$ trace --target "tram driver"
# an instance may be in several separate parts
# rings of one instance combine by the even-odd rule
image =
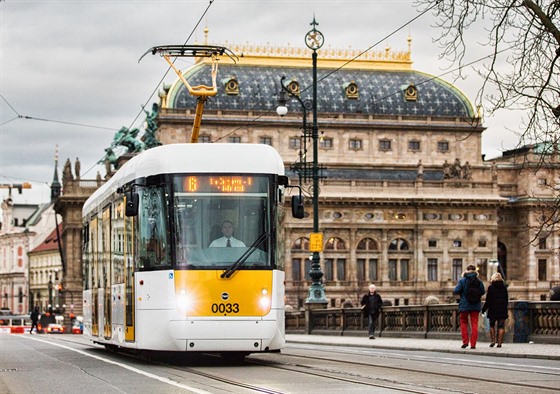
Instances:
[[[246,245],[241,241],[233,237],[234,230],[234,226],[232,222],[226,219],[222,224],[222,231],[223,237],[214,240],[208,247],[245,247]]]

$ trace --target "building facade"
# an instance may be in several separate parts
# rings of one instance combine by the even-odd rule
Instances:
[[[557,253],[560,243],[554,225],[546,222],[555,199],[559,165],[557,154],[538,145],[507,152],[501,157],[486,161],[482,154],[483,121],[464,94],[444,80],[412,69],[410,39],[407,51],[395,53],[389,50],[361,55],[355,50],[320,50],[318,64],[318,107],[320,183],[319,204],[319,225],[324,240],[321,263],[328,306],[356,306],[371,281],[392,305],[422,304],[430,296],[442,302],[454,301],[453,288],[468,264],[474,264],[486,282],[497,269],[505,275],[512,299],[545,300],[551,287],[558,284],[560,271]],[[281,248],[286,276],[286,305],[300,309],[308,298],[310,265],[309,236],[313,228],[311,209],[312,189],[309,175],[312,153],[309,130],[310,118],[303,119],[303,107],[309,115],[312,83],[311,54],[307,49],[231,45],[230,49],[239,55],[237,63],[225,58],[219,61],[216,96],[207,99],[198,141],[202,143],[257,143],[273,145],[282,157],[292,184],[300,184],[306,198],[307,212],[304,220],[284,216],[284,236]],[[63,303],[76,305],[75,314],[81,314],[81,305],[71,301],[81,295],[81,207],[89,195],[103,183],[99,175],[96,180],[83,180],[72,175],[69,162],[63,176],[64,192],[54,205],[65,221],[61,236],[64,247]],[[179,79],[160,93],[160,104],[150,128],[158,142],[165,144],[190,142],[196,102]],[[212,85],[210,60],[200,59],[182,75],[192,85]],[[282,81],[291,94],[302,99],[288,101],[289,113],[281,118],[276,112]],[[545,153],[548,166],[537,166]],[[108,160],[106,180],[113,170]]]
[[[321,177],[319,200],[319,222],[324,241],[321,264],[325,289],[330,306],[356,305],[370,282],[374,282],[384,297],[394,305],[420,304],[429,296],[435,296],[442,302],[454,300],[452,290],[468,264],[475,264],[485,281],[498,269],[507,276],[511,298],[519,299],[543,299],[560,274],[558,258],[554,252],[558,245],[558,233],[552,229],[538,236],[534,225],[545,200],[553,198],[553,191],[544,187],[557,182],[557,160],[533,173],[526,167],[527,159],[538,160],[531,150],[506,152],[503,158],[485,161],[481,152],[481,136],[485,129],[479,116],[466,96],[452,85],[439,78],[412,69],[410,41],[408,51],[395,53],[388,50],[355,58],[359,51],[319,50],[317,100],[320,140],[318,153]],[[281,118],[276,113],[281,77],[287,88],[307,105],[311,97],[312,76],[310,51],[296,48],[257,47],[248,45],[229,47],[233,52],[244,55],[235,63],[223,58],[219,64],[217,94],[206,103],[199,140],[204,143],[262,143],[274,146],[283,158],[292,183],[301,182],[311,213],[311,184],[308,176],[312,151],[309,133],[304,133],[301,107],[295,99],[288,103],[289,113]],[[303,221],[286,216],[283,252],[285,259],[287,304],[297,308],[305,303],[310,282],[309,235],[312,231],[312,218],[309,213]],[[189,142],[197,102],[178,79],[161,94],[157,139],[165,144]],[[183,74],[191,85],[211,85],[210,61],[200,59]],[[538,202],[532,194],[536,192],[542,198]]]

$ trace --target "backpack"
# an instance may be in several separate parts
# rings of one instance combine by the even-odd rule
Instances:
[[[481,300],[480,282],[478,278],[474,277],[476,278],[468,279],[467,282],[467,289],[465,295],[466,300],[470,303],[474,304],[480,302]]]

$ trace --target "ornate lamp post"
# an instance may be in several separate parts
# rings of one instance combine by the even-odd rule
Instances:
[[[52,278],[50,275],[48,285],[48,308],[51,308],[53,303],[53,293],[52,295],[53,285]]]
[[[316,29],[317,23],[314,18],[312,23],[313,29],[308,32],[305,37],[306,46],[312,50],[313,81],[312,110],[313,117],[311,131],[311,137],[313,145],[312,184],[313,220],[313,231],[310,235],[310,252],[312,252],[310,275],[312,281],[306,302],[310,307],[321,306],[325,306],[327,302],[324,289],[322,282],[323,273],[320,265],[320,253],[323,249],[323,237],[319,230],[319,219],[318,204],[319,188],[318,143],[317,104],[317,50],[323,46],[324,42],[324,38],[321,32]],[[307,110],[305,103],[300,98],[289,91],[283,84],[284,76],[281,81],[281,85],[282,89],[277,113],[282,116],[287,113],[287,108],[285,105],[284,92],[288,92],[288,96],[296,98],[302,107],[303,117],[304,143],[306,143],[308,137],[307,118],[306,120]],[[307,168],[305,155],[306,147],[302,156],[300,153],[300,159],[303,165],[304,179],[307,179]]]

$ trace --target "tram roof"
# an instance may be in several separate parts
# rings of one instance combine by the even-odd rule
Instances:
[[[192,143],[190,144],[169,144],[150,149],[135,156],[127,162],[112,176],[110,180],[92,194],[84,204],[83,213],[88,212],[97,204],[101,203],[118,188],[134,180],[154,175],[179,173],[208,173],[273,174],[284,175],[284,164],[279,154],[273,147],[263,144],[224,144]]]

